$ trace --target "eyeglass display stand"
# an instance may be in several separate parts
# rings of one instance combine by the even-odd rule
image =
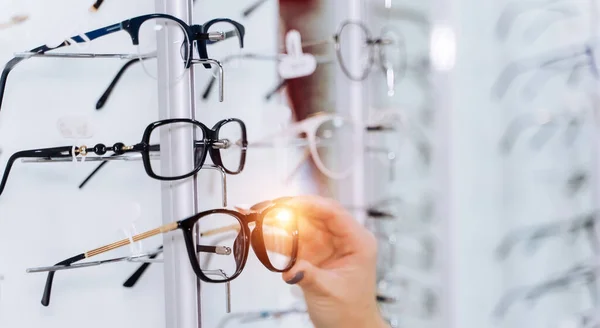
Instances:
[[[189,263],[181,234],[172,234],[164,237],[164,268],[165,310],[166,328],[198,328],[202,325],[201,314],[200,284]],[[195,112],[193,78],[193,66],[188,70],[181,79],[177,78],[182,72],[180,49],[168,33],[159,33],[157,42],[158,58],[158,85],[159,119],[178,118],[195,118]],[[194,178],[175,182],[163,182],[162,187],[162,217],[165,224],[190,216],[198,212],[197,194],[197,182]],[[161,172],[174,172],[193,167],[193,154],[186,150],[193,149],[193,138],[190,131],[183,131],[161,136]],[[192,0],[155,0],[156,12],[166,13],[177,17],[188,23],[192,23]]]

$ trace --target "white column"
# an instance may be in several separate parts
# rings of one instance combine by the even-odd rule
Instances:
[[[367,103],[366,81],[362,82],[357,82],[349,80],[340,69],[336,69],[336,96],[337,112],[352,118],[355,124],[354,139],[354,147],[351,160],[355,163],[355,169],[350,181],[342,181],[339,190],[339,200],[345,204],[352,204],[354,208],[362,208],[366,207],[365,190],[366,186],[365,181],[365,132],[364,125]],[[364,0],[336,0],[338,5],[335,11],[336,28],[345,20],[363,21],[366,16],[366,4]],[[349,50],[362,48],[360,35],[356,36],[355,43],[347,47],[343,47],[346,52],[343,58],[349,58],[348,65],[353,72],[362,69],[359,52]],[[364,222],[365,216],[360,210],[353,213],[359,222]],[[352,186],[348,188],[344,188],[345,183]],[[347,156],[350,154],[339,154],[339,156]]]
[[[458,248],[455,241],[459,228],[453,207],[453,183],[452,179],[453,171],[452,159],[453,131],[452,127],[453,109],[453,89],[452,85],[454,70],[450,69],[440,70],[434,61],[436,57],[438,61],[443,59],[433,52],[440,50],[433,35],[440,32],[439,28],[443,26],[455,28],[456,24],[453,14],[454,8],[454,0],[432,0],[430,7],[431,30],[430,41],[430,58],[432,62],[431,73],[433,105],[435,109],[436,116],[433,140],[435,153],[435,180],[439,182],[439,192],[436,201],[436,218],[442,222],[442,232],[440,243],[442,268],[441,301],[442,322],[444,328],[461,328],[458,324],[459,305],[456,301],[457,266]]]
[[[184,241],[181,233],[175,232],[164,238],[164,259],[166,328],[196,328],[201,327],[200,283],[190,265]],[[159,76],[159,119],[176,118],[194,118],[194,101],[193,68],[189,70],[181,80],[174,84],[166,82],[177,80],[168,76],[179,76],[182,69],[179,46],[177,42],[169,42],[169,35],[160,35],[158,42]],[[196,178],[180,181],[162,183],[162,202],[163,222],[167,223],[183,219],[197,213],[198,209],[196,193]],[[182,172],[185,168],[193,168],[193,154],[188,150],[193,148],[191,130],[186,133],[172,133],[161,138],[161,172]],[[192,0],[155,0],[157,12],[173,15],[188,23],[192,24]]]

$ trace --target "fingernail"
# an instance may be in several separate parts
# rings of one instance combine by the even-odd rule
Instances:
[[[294,285],[300,282],[304,277],[304,272],[302,271],[300,271],[291,279],[285,282],[288,284],[293,285]]]

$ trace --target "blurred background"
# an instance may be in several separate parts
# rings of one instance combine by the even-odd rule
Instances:
[[[224,206],[247,205],[275,197],[311,193],[337,199],[378,238],[377,298],[383,315],[392,327],[526,328],[600,327],[598,195],[598,104],[600,2],[593,0],[226,0],[122,0],[0,0],[0,62],[5,63],[40,45],[58,45],[69,38],[137,16],[157,12],[190,11],[184,22],[201,25],[215,18],[230,18],[244,25],[243,48],[235,39],[209,46],[209,57],[222,62],[224,74],[194,64],[187,93],[167,93],[172,82],[157,80],[152,62],[132,66],[118,76],[126,60],[115,58],[61,58],[34,56],[4,71],[0,84],[0,141],[0,169],[5,170],[12,154],[22,150],[48,147],[139,142],[147,125],[164,117],[164,98],[180,97],[189,102],[189,115],[210,127],[223,118],[239,118],[246,124],[249,144],[244,172],[224,178],[215,170],[200,170],[190,196],[201,210]],[[175,186],[148,177],[140,161],[113,161],[83,186],[79,186],[98,164],[79,160],[58,163],[15,163],[0,199],[0,327],[190,327],[181,316],[199,316],[197,327],[311,327],[300,290],[284,283],[278,274],[267,271],[252,253],[242,274],[229,285],[199,283],[197,305],[175,310],[179,284],[168,266],[153,265],[132,289],[122,286],[139,264],[122,262],[58,274],[51,307],[39,305],[46,276],[26,273],[27,268],[49,265],[84,250],[160,226],[166,220],[165,209],[181,204],[164,195]],[[65,48],[64,53],[140,53],[125,31]],[[163,241],[158,237],[116,252],[118,257],[153,250]],[[218,83],[222,77],[225,98],[220,102]],[[183,253],[180,267],[188,267]],[[119,81],[106,91],[116,75]],[[227,311],[228,290],[231,312]]]

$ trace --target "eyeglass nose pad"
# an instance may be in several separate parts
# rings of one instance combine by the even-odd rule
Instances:
[[[194,150],[195,166],[198,167],[202,166],[205,160],[206,154],[204,145],[194,145]]]

